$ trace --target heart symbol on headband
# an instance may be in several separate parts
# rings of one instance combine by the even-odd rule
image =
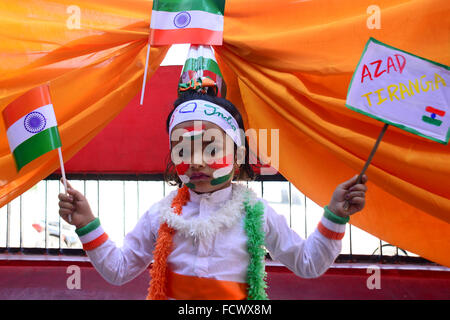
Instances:
[[[197,106],[196,102],[191,102],[182,107],[179,111],[179,113],[192,113],[196,111]]]

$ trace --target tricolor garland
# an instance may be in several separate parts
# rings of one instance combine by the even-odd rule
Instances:
[[[167,278],[167,259],[172,249],[174,232],[178,231],[195,237],[212,236],[218,232],[221,227],[229,227],[238,221],[245,211],[245,230],[248,238],[247,243],[250,260],[247,275],[248,292],[246,297],[250,300],[266,300],[266,276],[264,261],[265,252],[263,248],[264,242],[263,221],[264,207],[261,201],[255,202],[256,195],[250,190],[240,185],[234,184],[232,198],[214,215],[219,221],[200,221],[195,225],[185,222],[179,217],[182,213],[182,207],[190,200],[188,187],[183,186],[172,199],[168,197],[161,207],[161,222],[154,252],[154,262],[150,272],[151,278],[147,299],[156,300],[167,300],[166,290]],[[171,205],[168,209],[166,203],[170,201]]]

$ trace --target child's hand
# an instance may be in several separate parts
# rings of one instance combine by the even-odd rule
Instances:
[[[362,210],[365,204],[365,193],[367,190],[367,186],[364,186],[368,179],[366,175],[362,175],[362,183],[356,185],[358,174],[349,180],[339,185],[335,190],[332,196],[332,198],[328,206],[328,209],[338,216],[345,217],[349,216],[353,214]],[[348,207],[346,211],[345,204],[348,200]]]
[[[62,193],[58,194],[59,202],[59,213],[62,218],[71,225],[75,225],[77,229],[81,228],[89,223],[94,220],[95,220],[95,216],[93,215],[87,200],[81,193],[71,187],[71,186],[67,181],[67,191],[69,195]],[[71,215],[71,223],[69,221],[68,215]]]

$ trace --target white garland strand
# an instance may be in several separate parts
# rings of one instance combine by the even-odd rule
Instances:
[[[232,184],[232,198],[229,200],[224,202],[220,209],[205,218],[190,218],[186,219],[180,215],[173,212],[173,208],[171,206],[173,199],[176,195],[176,192],[174,192],[161,202],[160,213],[160,219],[161,223],[165,222],[172,228],[186,236],[192,236],[196,238],[210,239],[219,232],[222,228],[229,228],[231,227],[240,220],[245,212],[244,205],[244,200],[249,200],[250,203],[254,203],[257,195],[251,190],[240,184]]]

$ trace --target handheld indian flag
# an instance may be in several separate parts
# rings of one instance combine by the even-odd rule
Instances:
[[[140,104],[143,105],[145,87],[151,45],[156,46],[187,43],[203,45],[222,45],[223,39],[224,12],[225,8],[225,0],[154,0],[153,3],[150,28],[149,43],[147,47],[147,53]]]
[[[66,181],[61,149],[61,142],[60,138],[53,106],[51,102],[48,85],[43,85],[27,92],[12,102],[4,109],[2,113],[10,149],[14,158],[18,172],[26,165],[46,153],[58,148],[59,157],[65,188],[67,193]]]

